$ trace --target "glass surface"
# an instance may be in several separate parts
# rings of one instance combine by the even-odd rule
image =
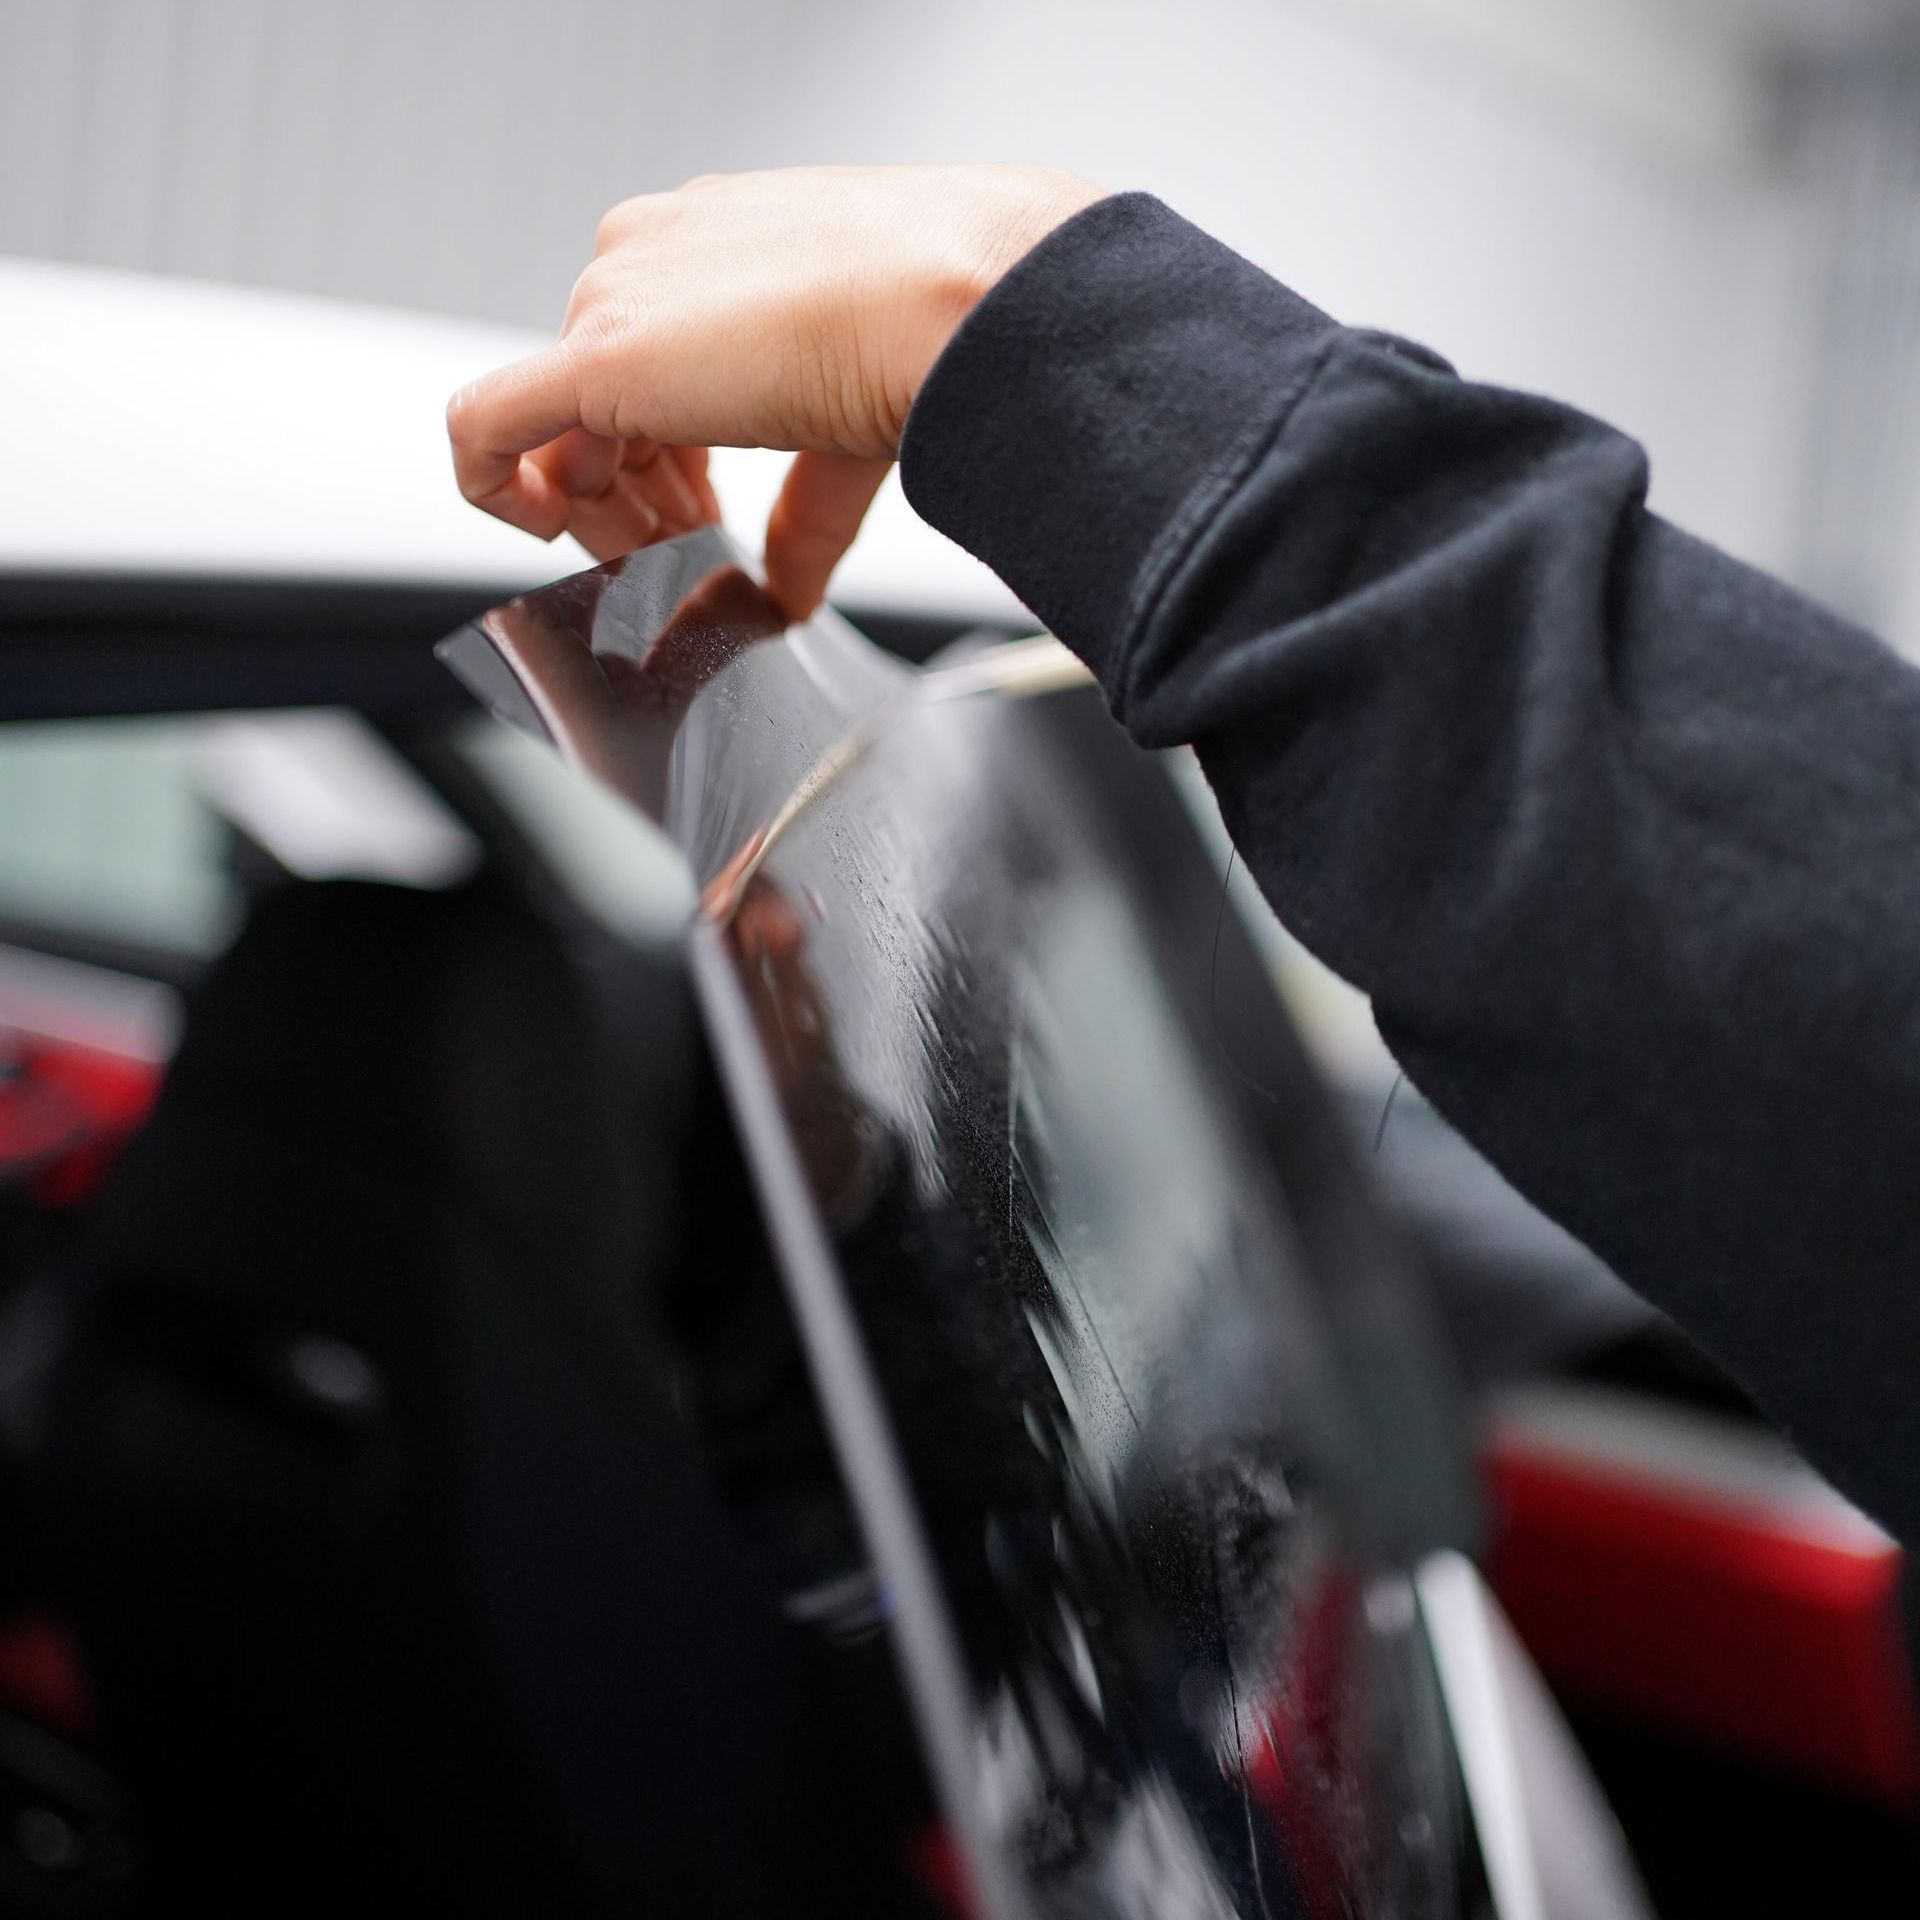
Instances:
[[[1330,1288],[1235,1080],[1194,969],[1210,929],[1173,920],[1156,861],[1206,863],[1165,792],[1152,846],[1119,825],[1108,799],[1161,781],[1080,691],[1012,701],[996,685],[1052,685],[1040,654],[1015,673],[976,658],[916,675],[827,615],[788,630],[719,535],[703,533],[511,603],[449,642],[445,656],[496,711],[546,738],[668,829],[698,884],[689,958],[928,1748],[983,1912],[1116,1915],[1445,1914],[1456,1908],[1458,1840],[1451,1765],[1409,1586],[1378,1559],[1368,1456],[1323,1302]],[[1289,1087],[1264,1089],[1294,1129],[1332,1126]]]
[[[196,720],[118,720],[14,723],[0,728],[0,896],[0,918],[199,954],[214,951],[230,931],[236,907],[219,820],[205,804],[195,779]]]
[[[475,712],[454,728],[451,738],[455,751],[573,900],[602,926],[643,947],[679,939],[694,902],[687,867],[658,826],[525,734]]]
[[[262,713],[11,723],[0,728],[0,920],[18,933],[129,943],[184,957],[209,957],[230,939],[244,905],[233,865],[233,832],[242,832],[292,874],[312,878],[352,875],[426,886],[451,885],[478,864],[479,846],[391,747],[359,716],[342,710],[312,709]]]

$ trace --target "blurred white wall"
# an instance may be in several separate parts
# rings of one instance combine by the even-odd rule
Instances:
[[[818,141],[828,99],[847,109],[831,145],[855,157],[1036,154],[1116,185],[1145,185],[1345,319],[1398,329],[1433,344],[1473,375],[1568,396],[1643,436],[1655,450],[1659,503],[1747,555],[1782,561],[1808,326],[1801,203],[1762,150],[1760,77],[1736,37],[1686,32],[1684,7],[1664,26],[1570,0],[1534,0],[1518,33],[1502,0],[1411,0],[1287,5],[1271,0],[1113,0],[1093,10],[994,0],[922,13],[871,0],[841,10],[867,29],[812,60],[821,88],[756,132],[760,153]],[[937,77],[936,104],[897,77],[911,71]]]
[[[1814,69],[1792,80],[1797,163],[1823,213],[1814,281],[1823,292],[1814,353],[1815,380],[1801,471],[1803,494],[1796,573],[1808,588],[1920,653],[1920,35],[1902,49]]]
[[[1067,164],[1115,186],[1147,185],[1342,316],[1424,337],[1473,374],[1566,395],[1635,431],[1654,451],[1656,504],[1747,556],[1788,569],[1800,560],[1801,475],[1819,339],[1820,206],[1768,140],[1769,39],[1740,0],[1030,0],[255,0],[0,0],[0,250],[162,270],[545,325],[555,320],[606,203],[702,171],[803,159],[1032,158]]]

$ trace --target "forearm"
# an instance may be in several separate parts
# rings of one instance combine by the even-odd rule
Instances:
[[[903,448],[907,490],[928,517],[987,559],[1099,672],[1117,713],[1144,742],[1196,744],[1244,856],[1291,929],[1373,998],[1381,1031],[1424,1091],[1531,1197],[1578,1233],[1722,1356],[1853,1490],[1914,1536],[1920,1519],[1920,1420],[1901,1360],[1920,1357],[1920,1289],[1910,1278],[1920,1133],[1920,677],[1866,637],[1644,512],[1644,460],[1629,440],[1563,407],[1461,382],[1418,351],[1345,330],[1147,201],[1107,201],[1055,234],[976,310],[922,392]]]

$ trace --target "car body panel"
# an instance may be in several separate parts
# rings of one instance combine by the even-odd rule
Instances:
[[[452,317],[122,271],[0,257],[0,411],[17,457],[0,476],[0,573],[343,583],[488,588],[493,598],[553,577],[553,549],[469,507],[454,488],[444,426],[446,400],[461,385],[550,344],[537,333]],[[841,573],[839,591],[850,600],[899,612],[1003,620],[1018,614],[1018,602],[987,569],[919,520],[891,482]],[[786,463],[779,453],[727,448],[713,454],[715,488],[735,525],[763,526]],[[97,503],[130,490],[125,510],[102,513]]]

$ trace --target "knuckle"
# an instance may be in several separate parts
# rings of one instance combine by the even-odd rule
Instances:
[[[618,245],[639,220],[645,201],[645,196],[634,196],[616,203],[603,214],[596,227],[595,240],[596,250],[604,251]]]
[[[626,343],[618,317],[597,309],[586,326],[566,339],[561,346],[565,375],[571,387],[578,423],[589,432],[609,437],[621,437],[618,419],[623,388],[621,347]]]
[[[589,295],[572,319],[563,345],[568,356],[577,362],[597,358],[631,335],[635,329],[636,309],[633,301],[602,288]]]
[[[581,333],[597,336],[614,328],[623,304],[617,296],[619,277],[597,260],[583,270],[574,282],[570,292],[562,328],[565,344]]]

